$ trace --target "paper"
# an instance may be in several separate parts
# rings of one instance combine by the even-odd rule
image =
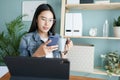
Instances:
[[[0,78],[5,75],[8,71],[8,70],[7,66],[0,66]]]

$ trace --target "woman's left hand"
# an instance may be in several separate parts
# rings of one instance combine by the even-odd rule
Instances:
[[[66,44],[65,47],[65,51],[69,51],[70,49],[73,45],[72,39],[71,41],[70,38],[67,38]]]
[[[67,38],[67,39],[64,52],[62,52],[62,57],[65,58],[67,57],[65,56],[66,54],[70,49],[73,45],[72,39],[71,41],[70,38]]]

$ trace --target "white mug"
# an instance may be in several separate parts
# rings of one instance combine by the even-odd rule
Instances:
[[[67,39],[65,38],[61,38],[63,37],[59,38],[58,43],[58,50],[62,52],[64,51]]]

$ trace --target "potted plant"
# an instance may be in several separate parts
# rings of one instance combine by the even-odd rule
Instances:
[[[4,65],[3,58],[3,57],[8,56],[18,56],[19,54],[18,47],[19,49],[19,43],[22,36],[26,33],[23,29],[24,29],[24,25],[22,21],[22,17],[26,16],[24,15],[22,16],[18,16],[17,18],[10,22],[5,24],[6,26],[6,31],[4,32],[3,30],[0,34],[0,65]]]
[[[113,25],[114,35],[116,37],[120,37],[120,17],[119,15],[117,19],[114,19]]]
[[[117,51],[113,52],[108,52],[110,53],[106,54],[105,59],[105,69],[106,69],[108,74],[112,74],[112,73],[116,74],[120,74],[120,56]]]

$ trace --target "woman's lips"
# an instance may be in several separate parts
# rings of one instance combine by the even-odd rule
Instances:
[[[48,30],[50,28],[47,27],[43,27],[44,30]]]

